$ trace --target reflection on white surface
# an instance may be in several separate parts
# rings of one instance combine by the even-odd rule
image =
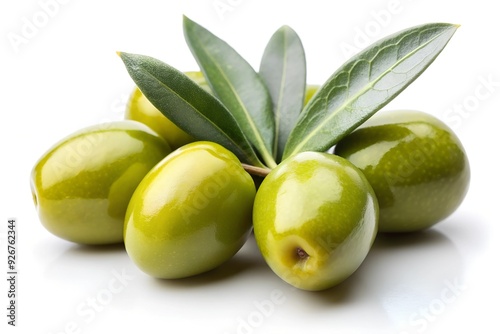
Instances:
[[[458,292],[452,291],[453,295],[460,294],[463,280],[463,262],[460,254],[452,241],[439,231],[431,230],[416,234],[391,236],[380,235],[371,256],[372,261],[367,262],[367,267],[373,267],[373,275],[369,276],[377,282],[377,291],[375,292],[390,321],[399,329],[412,329],[420,332],[426,329],[429,322],[431,322],[445,310],[447,304],[448,304],[457,298],[448,293],[449,288],[459,282]]]
[[[410,235],[379,235],[370,254],[360,269],[342,284],[330,290],[312,293],[295,289],[282,281],[267,267],[260,255],[252,237],[236,257],[220,268],[206,274],[182,280],[160,280],[151,278],[138,270],[128,258],[122,246],[91,248],[71,245],[47,264],[40,278],[65,293],[54,298],[54,302],[66,305],[63,319],[47,319],[46,330],[55,332],[69,324],[88,332],[102,326],[109,327],[113,318],[125,319],[130,315],[169,323],[176,328],[197,329],[199,325],[192,318],[194,313],[197,320],[211,323],[211,333],[239,332],[266,333],[273,329],[281,328],[281,316],[292,322],[295,329],[315,328],[315,324],[301,323],[300,318],[322,319],[320,327],[333,326],[356,333],[369,330],[373,333],[419,333],[433,325],[452,303],[458,299],[463,285],[464,264],[460,253],[452,240],[439,230],[432,230]],[[125,280],[116,279],[121,273]]]

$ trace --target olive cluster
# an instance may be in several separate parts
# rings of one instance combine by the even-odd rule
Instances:
[[[339,283],[355,271],[365,258],[378,232],[410,232],[428,228],[447,217],[457,209],[466,194],[470,178],[469,164],[464,149],[456,135],[444,124],[429,114],[413,111],[389,111],[376,116],[337,144],[334,154],[315,152],[300,153],[284,161],[262,180],[262,176],[251,177],[234,154],[220,145],[205,141],[196,141],[160,113],[136,88],[130,98],[125,115],[127,120],[88,127],[63,139],[41,157],[32,171],[31,184],[34,201],[41,221],[48,230],[57,236],[76,243],[95,245],[125,242],[126,250],[134,262],[147,274],[161,278],[181,278],[205,272],[226,262],[243,246],[253,227],[261,252],[275,272],[290,284],[308,290],[324,289]]]
[[[470,181],[470,169],[466,153],[460,141],[450,128],[430,114],[408,110],[388,111],[373,115],[418,76],[434,58],[427,52],[438,54],[457,28],[448,24],[430,24],[412,28],[381,41],[349,61],[322,86],[306,85],[304,55],[298,36],[288,26],[278,30],[266,47],[260,73],[256,73],[231,47],[186,17],[184,23],[188,42],[203,72],[181,72],[150,57],[119,53],[137,86],[131,93],[124,120],[88,127],[70,135],[54,145],[36,163],[31,174],[31,189],[40,220],[49,232],[71,242],[93,245],[123,243],[130,258],[144,272],[154,277],[168,279],[182,278],[207,272],[225,263],[240,250],[253,230],[260,252],[273,271],[287,283],[305,290],[323,290],[339,284],[356,271],[368,254],[378,233],[414,232],[428,228],[450,216],[464,200]],[[394,75],[406,69],[410,70],[403,76]]]

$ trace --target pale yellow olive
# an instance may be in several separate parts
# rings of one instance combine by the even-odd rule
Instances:
[[[306,105],[311,99],[313,97],[320,87],[319,85],[315,85],[309,84],[308,86],[307,84],[304,100],[304,105]]]
[[[143,123],[147,125],[163,137],[169,144],[172,149],[175,149],[195,140],[194,138],[178,127],[158,110],[143,94],[137,86],[131,94],[125,112],[125,119],[135,120]],[[185,74],[201,86],[204,90],[211,91],[201,72],[197,72],[186,72]]]
[[[380,218],[379,231],[384,232],[409,232],[422,230],[430,227],[451,215],[461,204],[468,190],[470,179],[470,168],[466,152],[456,134],[445,124],[432,115],[417,111],[396,110],[384,112],[374,116],[360,128],[347,136],[336,145],[335,153],[347,159],[363,171],[376,193],[380,206]]]

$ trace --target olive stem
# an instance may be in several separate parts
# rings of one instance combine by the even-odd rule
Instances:
[[[242,163],[243,168],[250,174],[262,177],[266,177],[270,172],[272,170],[268,168],[264,168]]]
[[[263,155],[263,159],[267,166],[271,167],[269,168],[273,168],[277,167],[277,164],[275,160],[266,152],[267,153]]]

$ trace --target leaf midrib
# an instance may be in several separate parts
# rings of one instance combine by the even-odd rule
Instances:
[[[369,90],[387,74],[409,57],[425,47],[438,38],[446,31],[443,32],[430,40],[424,44],[420,45],[411,52],[406,55],[376,78],[376,80],[372,81],[364,87],[365,88],[358,92],[337,108],[316,127],[315,126],[315,130],[310,132],[294,149],[288,156],[290,156],[300,152],[300,149],[315,136],[318,131],[322,128],[335,116],[342,110],[346,108],[354,102],[361,96],[363,95]],[[384,48],[391,45],[389,44],[382,49],[380,49],[370,62],[371,63]],[[353,65],[349,71],[350,72],[355,65],[362,60],[357,60]],[[349,81],[351,77],[349,73]]]
[[[136,65],[144,71],[148,76],[152,78],[167,90],[176,95],[181,100],[186,104],[190,106],[194,110],[199,110],[196,107],[167,85],[163,83],[160,79],[150,72],[146,68],[139,65]],[[231,139],[231,137],[227,135],[225,131],[218,125],[212,121],[206,116],[202,112],[197,113],[209,122],[212,126],[218,130],[220,134],[221,134],[237,147],[249,158],[247,154],[247,150],[245,150],[238,145],[235,141]],[[252,161],[254,159],[248,159]]]
[[[229,80],[220,66],[214,59],[206,50],[205,46],[202,44],[198,38],[197,43],[205,54],[211,61],[222,76],[230,88],[232,93],[236,98],[240,107],[244,112],[244,114],[258,142],[257,143],[264,152],[261,153],[270,155],[255,124],[248,111],[244,104],[240,98],[230,80]]]
[[[280,137],[281,122],[282,120],[281,113],[281,109],[283,105],[283,101],[285,88],[285,84],[287,77],[287,71],[286,71],[288,64],[288,55],[287,40],[288,36],[286,31],[284,31],[284,35],[283,42],[282,46],[284,51],[283,56],[284,61],[283,62],[282,72],[280,84],[279,98],[277,106],[275,118],[276,122],[276,129],[275,144],[274,142],[275,148],[275,152],[278,152],[278,145]]]

